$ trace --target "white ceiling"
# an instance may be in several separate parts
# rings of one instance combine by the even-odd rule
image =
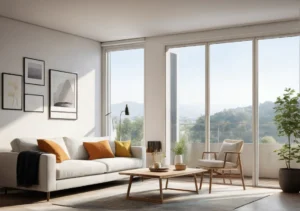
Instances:
[[[269,22],[294,19],[299,19],[300,5],[300,0],[46,0],[0,0],[0,15],[30,23],[100,41],[109,41],[153,36],[204,30],[209,29]]]

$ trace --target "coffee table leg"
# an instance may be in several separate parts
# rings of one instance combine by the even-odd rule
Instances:
[[[199,191],[197,181],[197,176],[198,175],[194,174],[194,179],[196,191],[197,194],[199,194]]]
[[[129,198],[131,187],[133,179],[133,176],[130,176],[130,178],[127,192],[127,200]]]
[[[200,189],[202,189],[202,186],[204,173],[201,173],[200,186],[199,190]]]
[[[163,179],[159,178],[160,192],[160,198],[162,204],[163,202],[163,195],[162,184],[162,180]]]
[[[165,188],[166,190],[168,187],[168,181],[169,179],[167,177]]]

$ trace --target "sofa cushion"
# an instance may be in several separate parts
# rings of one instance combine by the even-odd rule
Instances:
[[[12,150],[13,152],[32,151],[39,151],[37,140],[37,138],[15,138],[11,143]],[[64,151],[68,156],[69,158],[70,156],[68,150],[64,141],[63,138],[60,137],[56,138],[44,138],[42,137],[38,139],[43,139],[50,140],[58,144]]]
[[[37,143],[37,139],[35,138],[15,138],[11,143],[12,150],[13,152],[30,151],[39,151]]]
[[[61,163],[56,164],[56,178],[57,180],[71,178],[87,176],[92,175],[101,174],[105,173],[107,168],[105,164],[98,162],[91,161],[77,160],[68,160]]]
[[[67,137],[63,137],[64,141],[69,152],[70,158],[74,160],[86,160],[90,157],[89,156],[84,146],[83,147],[83,142],[98,142],[104,140],[110,140],[109,137],[85,137],[79,138]],[[114,143],[113,141],[109,141],[110,146],[113,153],[114,155],[115,153],[115,148]]]
[[[125,170],[138,168],[142,168],[143,167],[143,163],[142,159],[134,158],[116,157],[114,158],[107,158],[94,160],[92,161],[97,162],[105,164],[107,168],[107,172],[113,172]]]

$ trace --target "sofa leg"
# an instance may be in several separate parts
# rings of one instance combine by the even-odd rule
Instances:
[[[47,202],[49,202],[50,198],[50,192],[47,192]]]

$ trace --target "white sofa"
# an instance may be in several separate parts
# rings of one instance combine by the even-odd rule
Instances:
[[[50,200],[50,192],[66,189],[90,185],[126,178],[127,176],[119,175],[119,171],[130,169],[142,168],[145,167],[146,151],[144,147],[134,146],[131,147],[132,158],[126,158],[120,157],[99,159],[95,160],[88,160],[88,155],[83,145],[83,142],[94,142],[102,140],[108,140],[108,137],[86,137],[80,138],[63,137],[59,138],[47,138],[59,144],[66,152],[69,155],[70,159],[61,163],[56,163],[56,159],[54,154],[42,154],[40,158],[39,169],[39,185],[35,185],[27,188],[17,186],[16,167],[17,169],[17,160],[19,152],[30,150],[38,150],[37,142],[37,138],[17,138],[11,142],[12,152],[0,152],[0,187],[21,189],[39,191],[47,193],[47,200]],[[113,141],[109,141],[110,145],[113,152],[115,153],[115,145]]]

